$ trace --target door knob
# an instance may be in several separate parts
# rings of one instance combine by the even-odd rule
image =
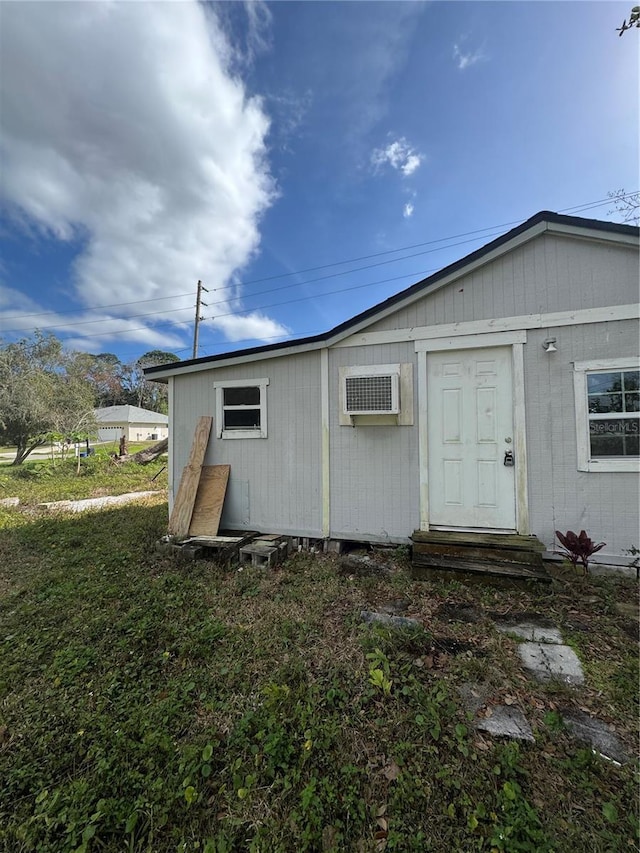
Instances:
[[[514,467],[515,462],[514,457],[513,451],[507,450],[504,455],[504,460],[503,464],[507,467]]]

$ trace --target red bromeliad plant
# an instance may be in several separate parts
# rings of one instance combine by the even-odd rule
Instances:
[[[581,530],[579,534],[569,530],[564,534],[556,530],[555,532],[558,539],[563,547],[563,551],[555,552],[566,557],[576,569],[579,561],[583,566],[585,575],[588,574],[588,570],[589,560],[592,555],[603,548],[607,544],[603,542],[595,544],[592,539],[588,536],[585,530]]]

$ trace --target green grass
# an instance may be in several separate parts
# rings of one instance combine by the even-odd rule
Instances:
[[[166,489],[167,483],[166,462],[166,456],[144,466],[133,463],[117,464],[113,462],[106,451],[99,449],[95,455],[81,460],[78,472],[78,459],[57,460],[29,458],[22,466],[0,465],[0,497],[18,497],[22,504],[31,505],[47,501],[75,499],[122,494],[128,492]]]
[[[637,849],[637,790],[633,767],[607,763],[566,736],[556,711],[564,704],[585,707],[612,723],[631,749],[637,740],[637,648],[611,603],[631,598],[638,588],[626,581],[579,580],[548,594],[412,582],[401,567],[385,578],[343,575],[337,560],[300,554],[276,571],[224,571],[209,562],[175,563],[153,552],[154,541],[166,531],[167,507],[160,496],[145,504],[77,516],[42,516],[6,509],[0,544],[0,850],[49,853],[283,851],[612,851]],[[532,682],[522,674],[513,640],[496,632],[488,618],[470,626],[447,622],[437,612],[445,601],[470,602],[485,610],[539,610],[555,619],[587,662],[588,686],[580,691]],[[493,702],[507,699],[523,709],[535,728],[536,745],[517,747],[476,733],[455,689],[469,678],[489,685]],[[403,595],[410,601],[410,612],[428,627],[416,635],[363,626],[358,613]],[[446,640],[466,643],[465,651],[453,654]]]

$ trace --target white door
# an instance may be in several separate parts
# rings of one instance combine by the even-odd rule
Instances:
[[[429,526],[511,531],[516,529],[512,369],[512,347],[489,348],[427,353],[427,386]]]

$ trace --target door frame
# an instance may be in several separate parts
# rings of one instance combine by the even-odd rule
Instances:
[[[530,534],[528,505],[524,373],[524,347],[527,337],[526,330],[499,332],[452,336],[415,341],[415,350],[417,358],[418,399],[418,428],[419,460],[420,530],[426,531],[430,530],[429,521],[428,433],[427,410],[428,403],[427,372],[427,360],[429,352],[455,351],[467,349],[479,349],[498,346],[511,347],[512,361],[513,422],[514,432],[516,532],[522,535]]]

